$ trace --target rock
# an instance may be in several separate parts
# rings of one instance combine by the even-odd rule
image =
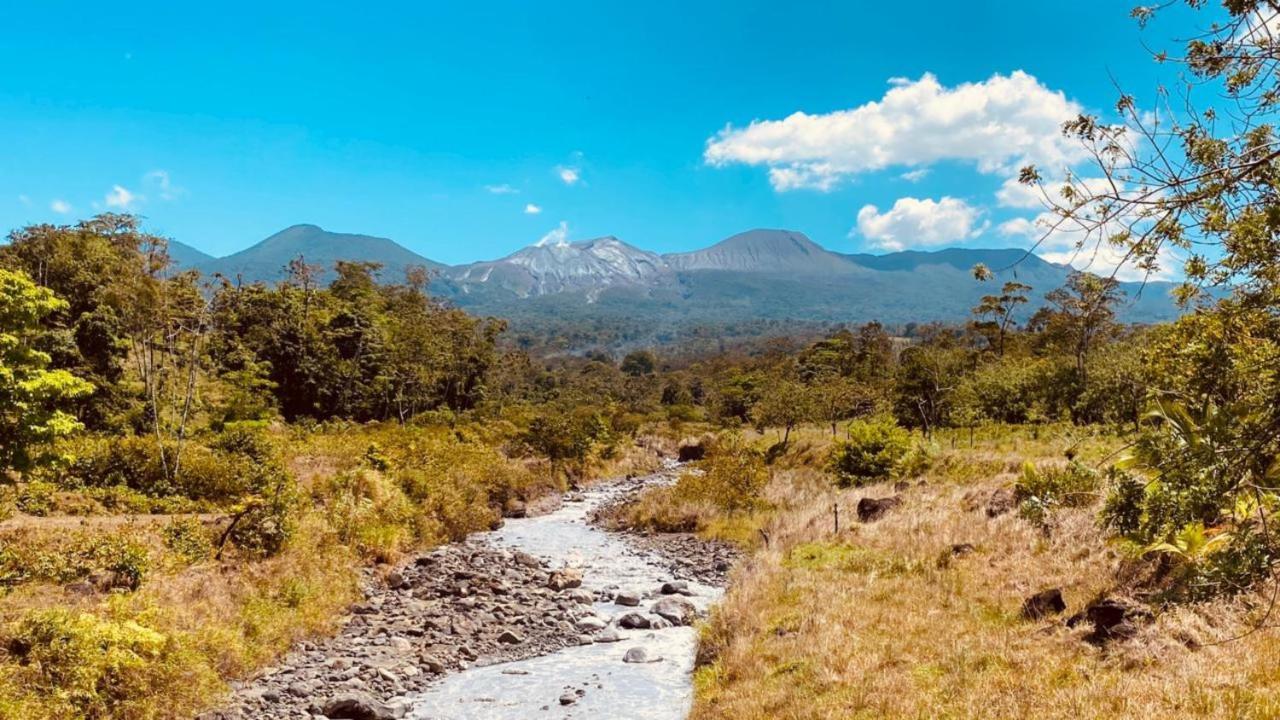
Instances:
[[[420,664],[434,674],[439,674],[445,672],[445,667],[443,663],[433,656],[424,656],[420,658]]]
[[[569,692],[564,692],[559,698],[559,705],[566,706],[572,705],[577,702],[577,698],[576,694]]]
[[[623,659],[623,663],[640,664],[661,662],[662,657],[651,658],[643,647],[632,647],[625,652]]]
[[[650,612],[667,620],[674,625],[682,626],[691,625],[697,614],[695,606],[689,601],[681,597],[667,597],[658,601],[650,608]]]
[[[1088,642],[1098,645],[1104,644],[1111,640],[1132,638],[1138,631],[1137,622],[1150,619],[1151,615],[1145,608],[1112,598],[1103,598],[1092,603],[1083,611],[1068,619],[1067,625],[1073,627],[1084,621],[1093,624],[1093,631],[1083,638]]]
[[[522,637],[509,629],[498,636],[497,641],[502,644],[512,645],[521,643],[524,641]]]
[[[404,654],[412,651],[412,643],[406,638],[397,636],[392,638],[389,643],[389,646],[394,652]]]
[[[689,462],[701,460],[705,457],[706,449],[702,444],[687,444],[679,447],[677,453],[677,457],[680,462]]]
[[[641,600],[639,593],[628,591],[621,591],[615,596],[614,601],[618,605],[634,607],[639,605]]]
[[[678,580],[664,583],[661,587],[660,593],[664,595],[671,595],[675,594],[686,595],[691,595],[687,581]]]
[[[967,555],[972,553],[976,550],[975,546],[969,543],[960,543],[951,545],[950,549],[950,553],[952,556],[959,557]]]
[[[611,643],[620,641],[620,636],[616,629],[612,628],[606,628],[593,636],[596,643]]]
[[[579,588],[568,591],[565,595],[566,598],[573,602],[580,604],[589,605],[593,604],[595,600],[594,596],[590,591]]]
[[[576,569],[566,568],[552,573],[547,583],[547,587],[553,590],[559,591],[581,587],[582,582],[582,576],[581,571]]]
[[[1018,501],[1015,491],[1009,488],[1001,488],[992,492],[985,505],[985,513],[988,518],[993,518],[1008,513],[1017,507]]]
[[[270,703],[277,703],[281,701],[282,696],[279,690],[273,688],[265,691],[262,695],[263,700]]]
[[[526,552],[517,550],[513,554],[514,560],[518,564],[528,568],[537,568],[541,567],[541,562],[534,556]]]
[[[389,588],[393,590],[397,590],[409,587],[410,584],[402,573],[398,571],[392,571],[387,576],[386,581]]]
[[[389,705],[378,701],[364,693],[351,693],[335,697],[322,707],[322,711],[326,717],[335,720],[394,720],[399,717],[399,713]]]
[[[640,613],[632,612],[623,615],[617,619],[616,624],[620,627],[626,629],[646,629],[650,628],[651,624],[649,619]]]
[[[859,521],[866,523],[878,520],[890,510],[900,505],[902,501],[898,495],[884,498],[863,498],[859,500],[856,511]]]
[[[587,616],[578,620],[575,624],[575,628],[579,631],[589,633],[597,632],[604,629],[607,624],[605,621],[595,616]]]
[[[1049,615],[1061,613],[1067,608],[1060,588],[1052,588],[1035,594],[1025,600],[1021,609],[1022,617],[1029,619],[1039,619]]]
[[[523,501],[517,500],[510,500],[506,508],[505,515],[509,518],[525,518],[528,514],[527,505]]]

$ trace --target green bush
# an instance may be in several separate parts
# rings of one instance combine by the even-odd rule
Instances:
[[[1061,507],[1082,507],[1093,503],[1099,494],[1101,479],[1098,472],[1073,460],[1065,466],[1038,466],[1030,462],[1025,463],[1020,476],[1015,485],[1015,492],[1020,502],[1020,511],[1024,518],[1041,524],[1051,510]]]
[[[47,696],[49,717],[109,718],[114,717],[143,717],[137,713],[152,702],[153,688],[165,687],[170,679],[166,675],[181,672],[180,663],[164,662],[170,645],[164,635],[131,621],[115,622],[87,613],[78,613],[63,609],[35,610],[19,620],[7,635],[7,651],[20,662],[25,682]]]
[[[727,511],[751,510],[760,504],[761,494],[768,482],[769,475],[763,454],[746,442],[740,435],[734,433],[718,437],[710,446],[704,459],[698,462],[698,468],[681,475],[674,492],[680,500],[697,503],[707,503]]]
[[[165,546],[188,562],[195,563],[208,559],[212,554],[212,542],[209,532],[198,518],[176,518],[162,529],[162,536]]]
[[[841,487],[858,487],[886,480],[894,475],[912,450],[911,436],[908,431],[897,426],[891,418],[854,421],[848,425],[848,438],[836,444],[832,451],[829,466]]]
[[[29,515],[40,516],[48,515],[54,506],[54,495],[58,488],[51,483],[40,481],[33,481],[21,485],[18,491],[16,505],[19,510]]]

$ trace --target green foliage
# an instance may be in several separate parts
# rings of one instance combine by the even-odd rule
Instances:
[[[51,716],[91,718],[138,717],[155,690],[173,682],[182,671],[181,664],[161,662],[173,650],[165,635],[132,621],[116,622],[90,614],[60,609],[33,611],[20,619],[6,636],[8,651],[24,668],[23,675],[34,688],[46,694],[50,704],[43,709]]]
[[[687,472],[679,479],[675,491],[677,496],[688,502],[708,504],[730,512],[750,510],[759,506],[762,492],[769,478],[763,455],[735,432],[717,438],[695,470]]]
[[[150,558],[145,545],[129,532],[104,536],[87,532],[77,532],[50,545],[33,544],[14,539],[0,543],[0,586],[10,587],[37,581],[63,583],[105,573],[105,579],[111,586],[135,590],[141,585],[150,568]]]
[[[47,443],[80,430],[81,423],[62,409],[72,400],[89,395],[94,386],[65,370],[49,369],[51,356],[34,348],[34,340],[41,331],[41,322],[49,315],[66,310],[70,306],[46,288],[37,286],[25,273],[0,269],[0,472],[10,469],[26,470],[53,459],[42,448]]]
[[[841,487],[859,487],[889,479],[897,472],[912,449],[910,433],[896,424],[891,418],[882,417],[868,420],[856,421],[849,424],[846,439],[833,446],[828,466]]]
[[[1063,466],[1038,466],[1030,462],[1024,463],[1020,476],[1015,484],[1015,492],[1020,504],[1020,512],[1024,518],[1037,522],[1043,522],[1051,511],[1060,507],[1082,507],[1092,504],[1098,497],[1101,479],[1098,472],[1074,460]]]
[[[161,535],[166,548],[190,563],[202,562],[212,556],[213,550],[212,539],[208,530],[198,518],[189,517],[185,518],[176,518],[162,528]]]

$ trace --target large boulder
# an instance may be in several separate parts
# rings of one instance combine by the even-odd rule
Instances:
[[[403,714],[401,710],[376,700],[370,695],[363,693],[349,693],[332,698],[322,708],[325,717],[335,720],[395,720]]]
[[[704,445],[700,444],[686,444],[679,447],[677,457],[680,462],[688,462],[701,460],[705,457],[706,449]]]
[[[580,587],[582,583],[582,574],[580,570],[568,568],[552,572],[547,584],[551,590],[561,591]]]
[[[625,614],[618,618],[616,622],[619,627],[626,629],[649,629],[651,625],[650,619],[640,613],[632,612]]]
[[[697,614],[695,606],[689,600],[676,596],[669,596],[658,601],[650,608],[650,612],[669,621],[674,625],[682,626],[691,625]]]
[[[1054,614],[1062,613],[1067,608],[1060,588],[1052,588],[1037,593],[1027,598],[1022,605],[1021,613],[1024,618],[1035,620]]]
[[[882,498],[863,498],[859,500],[857,507],[857,516],[860,522],[872,522],[881,518],[890,510],[900,505],[903,501],[898,495]]]

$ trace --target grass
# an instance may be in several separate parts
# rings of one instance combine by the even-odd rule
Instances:
[[[1013,512],[989,520],[972,498],[1016,483],[1026,460],[1046,468],[1066,465],[1066,449],[1086,465],[1104,458],[1124,441],[1102,434],[1064,435],[1051,429],[980,430],[970,448],[967,431],[933,438],[938,451],[928,472],[901,492],[905,504],[873,524],[844,524],[836,534],[831,505],[840,504],[848,517],[861,496],[882,497],[896,492],[890,483],[843,491],[775,473],[773,510],[763,526],[772,539],[735,571],[727,596],[704,627],[693,720],[897,718],[1097,718],[1212,717],[1263,718],[1280,716],[1280,644],[1271,629],[1223,644],[1213,643],[1247,629],[1267,607],[1266,597],[1248,597],[1162,612],[1133,639],[1100,649],[1081,640],[1085,629],[1068,629],[1063,620],[1090,601],[1119,589],[1126,558],[1104,540],[1095,520],[1096,505],[1053,507],[1043,528]],[[1032,622],[1021,618],[1020,605],[1029,594],[1060,586],[1069,605],[1066,615]],[[778,463],[808,466],[822,440],[811,432],[801,433],[794,449]],[[972,554],[952,556],[952,544],[973,544]]]
[[[510,433],[494,426],[416,427],[335,424],[312,430],[278,427],[272,438],[297,486],[298,502],[294,534],[278,554],[264,558],[230,547],[221,559],[212,554],[230,511],[205,502],[187,507],[114,487],[63,487],[47,480],[22,485],[8,497],[8,517],[0,527],[0,718],[145,720],[190,717],[218,703],[230,681],[251,676],[301,640],[332,633],[345,610],[358,599],[361,567],[395,562],[408,553],[493,527],[510,503],[531,502],[564,486],[543,462],[508,456],[503,447]],[[675,439],[656,436],[578,471],[597,473],[643,472],[656,466],[655,448],[673,450]]]

